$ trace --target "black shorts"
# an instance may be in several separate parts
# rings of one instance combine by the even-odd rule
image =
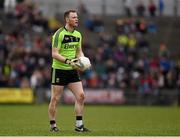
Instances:
[[[64,86],[69,84],[70,83],[81,81],[79,74],[77,70],[63,70],[52,68],[51,75],[51,84],[54,85],[59,85]]]

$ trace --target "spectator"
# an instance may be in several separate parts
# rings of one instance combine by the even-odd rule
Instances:
[[[153,92],[154,84],[154,80],[150,74],[148,74],[144,73],[146,74],[142,75],[140,82],[139,92],[143,94],[149,93]]]
[[[158,33],[157,32],[157,27],[155,23],[153,22],[149,22],[147,28],[149,33],[154,34]]]
[[[97,33],[102,32],[104,31],[104,24],[101,17],[96,15],[95,14],[93,22],[94,26],[94,30],[93,28],[94,32],[99,32]]]
[[[89,18],[85,20],[85,26],[88,30],[99,33],[104,31],[104,24],[100,16],[96,15],[92,16],[89,17]]]
[[[153,73],[158,73],[159,61],[157,57],[153,57],[150,61],[150,71]]]
[[[23,88],[29,88],[30,87],[28,78],[27,77],[23,77],[22,80],[20,87]]]
[[[43,77],[40,71],[39,70],[35,70],[31,76],[30,79],[30,84],[31,88],[35,91],[33,92],[37,92],[37,91],[40,86],[40,81],[44,80],[43,79]]]
[[[125,12],[128,17],[131,17],[132,15],[131,7],[132,5],[132,0],[124,0],[124,6]]]
[[[166,44],[163,42],[160,43],[159,56],[162,57],[169,57],[170,55],[169,50],[167,48]]]
[[[143,0],[139,1],[138,5],[136,7],[137,16],[140,17],[144,17],[144,16],[146,9],[144,3],[141,1]]]
[[[172,63],[169,59],[165,57],[161,57],[160,60],[159,64],[160,66],[160,70],[162,73],[164,78],[165,86],[167,89],[169,87],[168,78],[169,73],[171,73],[171,69],[174,69],[172,67]]]
[[[93,16],[88,17],[85,21],[85,26],[88,30],[93,31],[94,31],[94,25]]]
[[[149,13],[151,17],[155,17],[156,15],[156,6],[153,0],[150,0],[149,6],[148,7]]]
[[[79,2],[78,9],[80,15],[87,15],[88,13],[87,7],[86,6],[82,1],[82,0],[77,1]]]
[[[138,40],[138,47],[140,51],[140,52],[144,53],[148,53],[150,49],[150,45],[149,41],[144,38],[145,37],[140,37]]]
[[[120,34],[117,38],[117,44],[123,47],[127,47],[128,45],[128,40],[129,40],[127,35],[123,34],[121,36]]]
[[[49,17],[48,23],[50,31],[50,32],[54,32],[59,28],[62,26],[62,25],[57,18],[58,17],[51,17],[50,19]]]
[[[117,80],[116,82],[117,77],[115,72],[113,72],[109,73],[109,75],[107,84],[107,88],[114,89],[112,88],[117,87]]]
[[[15,8],[17,3],[16,0],[5,0],[4,3],[4,7],[5,13],[10,14],[14,11]]]
[[[137,32],[141,34],[146,34],[147,32],[147,23],[145,19],[143,18],[142,17],[139,21],[139,19],[135,21],[137,22],[134,24],[136,24]]]
[[[136,51],[137,41],[134,35],[132,33],[131,35],[130,33],[128,42],[129,52],[135,54]]]
[[[159,15],[162,16],[164,11],[165,5],[164,4],[164,0],[159,0]]]

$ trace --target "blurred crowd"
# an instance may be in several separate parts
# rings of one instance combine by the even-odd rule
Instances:
[[[156,55],[151,52],[151,42],[146,39],[147,35],[156,35],[157,31],[157,27],[156,23],[140,18],[119,18],[114,25],[115,32],[114,35],[110,34],[104,26],[104,22],[98,17],[96,17],[91,20],[86,20],[84,28],[92,32],[97,35],[99,40],[96,45],[90,45],[87,40],[83,43],[85,55],[89,57],[93,65],[91,69],[82,73],[82,79],[85,87],[90,88],[114,88],[123,89],[128,88],[141,93],[151,92],[155,89],[160,88],[180,88],[180,68],[178,63],[172,60],[168,49],[166,43],[162,42],[159,46],[159,55]],[[0,25],[0,87],[30,87],[34,89],[41,87],[46,88],[50,88],[51,80],[51,39],[52,35],[58,28],[62,26],[56,17],[45,19],[40,9],[36,4],[25,1],[18,1],[10,8],[5,8],[4,12],[1,12]]]
[[[99,41],[95,48],[87,44],[85,46],[89,51],[85,53],[90,57],[93,62],[94,68],[86,72],[85,74],[87,81],[87,87],[100,88],[113,88],[128,89],[131,91],[135,91],[139,93],[151,93],[160,89],[176,89],[180,87],[180,62],[172,60],[170,53],[165,42],[159,43],[159,49],[158,54],[154,54],[151,47],[153,43],[148,38],[148,36],[152,35],[156,36],[157,32],[157,24],[152,21],[148,21],[143,18],[121,18],[116,20],[116,24],[114,24],[116,32],[115,35],[108,33],[106,29],[103,25],[103,21],[101,20],[100,26],[91,26],[87,25],[87,20],[85,23],[86,28],[94,33],[98,33],[99,37]],[[96,54],[93,53],[96,51]]]
[[[58,29],[61,25],[59,21],[55,17],[47,19],[43,16],[41,11],[37,5],[28,1],[21,1],[16,3],[14,7],[1,9],[1,16],[0,39],[0,87],[30,87],[35,88],[42,87],[49,88],[51,83],[50,79],[51,75],[50,73],[51,57],[51,37],[53,32]]]

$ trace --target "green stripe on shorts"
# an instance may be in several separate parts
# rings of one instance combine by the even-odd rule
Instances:
[[[55,83],[55,75],[56,69],[53,68],[52,77],[52,83]]]

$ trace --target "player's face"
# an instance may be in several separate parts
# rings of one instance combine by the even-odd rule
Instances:
[[[69,15],[67,22],[70,26],[75,27],[79,26],[78,25],[78,16],[76,12],[71,12]]]

